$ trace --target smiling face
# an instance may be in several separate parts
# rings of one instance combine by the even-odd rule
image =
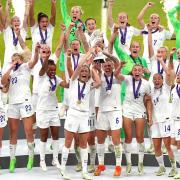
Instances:
[[[158,58],[163,58],[164,61],[167,57],[167,49],[164,47],[160,47],[157,51],[157,58],[160,57]]]
[[[111,75],[113,71],[113,63],[110,61],[106,61],[106,62],[102,64],[102,67],[104,72],[106,76],[111,76]]]
[[[56,65],[54,64],[48,64],[47,74],[51,80],[52,79],[55,77],[56,73]]]
[[[76,55],[79,54],[80,50],[80,42],[78,40],[74,40],[73,42],[72,40],[71,46],[72,54]]]
[[[13,29],[16,30],[20,28],[20,23],[21,25],[20,18],[18,16],[14,16],[11,20],[11,24]]]
[[[81,13],[82,15],[81,8],[78,6],[74,6],[73,8],[72,6],[71,13],[71,18],[73,22],[77,21],[77,20],[81,19]]]
[[[150,17],[150,25],[153,29],[158,27],[159,23],[160,23],[160,19],[158,14],[151,14]]]
[[[128,17],[127,13],[123,12],[122,12],[118,14],[118,23],[120,26],[121,27],[126,27],[126,26],[128,22]]]
[[[140,49],[141,51],[140,44],[137,42],[133,42],[130,47],[130,51],[133,58],[134,57],[135,58],[139,56]]]
[[[48,57],[50,56],[51,52],[49,46],[45,44],[42,44],[40,50],[40,57],[43,61],[44,60]]]
[[[90,19],[86,21],[86,26],[88,33],[91,33],[89,34],[93,33],[96,28],[96,21],[94,19]]]
[[[87,65],[83,65],[81,68],[80,72],[79,73],[79,80],[82,82],[87,82],[89,80],[90,76],[90,70],[88,66]]]
[[[47,29],[49,22],[47,17],[43,17],[41,18],[40,19],[39,23],[40,29],[41,29],[45,31]]]
[[[136,64],[136,66],[135,64],[132,70],[132,75],[135,80],[138,81],[142,78],[143,74],[143,69],[141,65]]]
[[[153,78],[154,88],[157,89],[161,88],[163,84],[163,79],[162,75],[161,75],[157,73],[158,74],[154,74]]]

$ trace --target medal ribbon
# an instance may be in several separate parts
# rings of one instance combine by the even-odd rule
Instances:
[[[138,97],[139,92],[142,82],[141,78],[138,83],[137,89],[136,90],[135,84],[135,80],[136,79],[132,78],[133,84],[133,90],[134,98],[137,99]]]
[[[127,29],[127,28],[126,26],[124,33],[123,32],[121,28],[120,27],[119,31],[121,35],[121,40],[120,40],[122,45],[125,45],[126,41]]]
[[[130,56],[132,60],[133,60],[134,64],[138,64],[132,56],[131,54]],[[136,58],[139,60],[140,64],[141,66],[142,64],[142,62],[140,57]]]
[[[110,79],[110,80],[109,82],[108,77],[104,74],[105,79],[107,84],[106,91],[113,89],[112,88],[113,77],[113,73],[112,72]]]
[[[58,78],[54,77],[55,84],[53,84],[53,83],[50,78],[49,80],[51,87],[51,91],[55,91],[56,89],[57,83],[57,79]]]
[[[46,44],[47,36],[47,28],[45,31],[45,38],[44,38],[41,28],[39,26],[39,31],[41,38],[41,44]]]
[[[78,80],[78,99],[80,102],[83,97],[84,99],[84,94],[83,93],[85,89],[86,83],[83,84],[82,89],[80,86],[80,82]]]
[[[144,34],[148,34],[148,31],[145,31],[145,30],[140,33]],[[159,29],[157,28],[156,30],[152,31],[152,34],[157,32]]]
[[[43,61],[41,57],[40,59],[41,65],[43,65]]]
[[[16,37],[13,29],[12,28],[13,40],[13,45],[16,46],[17,46],[18,41],[18,37]]]
[[[80,56],[80,54],[78,54],[77,59],[77,61],[74,54],[72,54],[73,61],[74,67],[74,71],[75,71],[78,65],[79,60]]]
[[[158,74],[161,74],[162,75],[164,70],[162,70],[164,69],[159,67],[161,66],[159,61],[157,61],[157,64]],[[166,59],[165,62],[166,64]]]
[[[179,97],[180,99],[180,88],[177,83],[176,90]]]
[[[14,69],[14,71],[17,71],[21,65],[21,64],[16,63],[16,65]]]
[[[180,64],[179,64],[176,70],[176,74],[179,72]]]

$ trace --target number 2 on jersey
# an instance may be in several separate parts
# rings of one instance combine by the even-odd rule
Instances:
[[[1,115],[0,117],[0,121],[1,123],[5,121],[5,115]]]
[[[32,109],[31,105],[25,105],[26,112],[33,110]]]
[[[13,77],[15,78],[11,78],[11,80],[12,84],[16,84],[17,82],[17,77]]]

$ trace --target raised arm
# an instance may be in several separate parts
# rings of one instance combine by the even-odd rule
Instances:
[[[60,56],[63,46],[64,44],[64,47],[68,45],[66,45],[65,30],[67,28],[63,25],[61,25],[61,29],[62,31],[59,39],[58,44],[55,51],[55,54],[57,58]],[[67,48],[67,46],[65,49],[65,53]]]
[[[18,38],[19,43],[22,49],[24,50],[28,49],[20,33],[20,29],[15,29],[14,31],[16,34]]]
[[[143,28],[145,27],[145,23],[143,19],[144,17],[145,12],[155,4],[152,2],[148,2],[143,8],[140,12],[137,19],[140,26]]]
[[[66,0],[60,0],[61,2],[60,1],[61,12],[64,24],[67,26],[65,27],[69,26],[70,22],[71,22],[71,18],[68,13],[66,4]]]
[[[121,74],[121,70],[123,66],[122,62],[121,61],[116,69],[115,68],[114,74],[115,78],[120,81],[121,81],[125,80],[124,76]]]
[[[23,28],[27,30],[28,26],[28,20],[30,8],[30,4],[29,0],[26,0],[25,3],[25,11],[23,23]]]
[[[30,27],[33,27],[35,24],[34,9],[34,0],[30,0],[29,2],[30,2],[29,16],[30,23]]]
[[[71,49],[68,49],[66,54],[67,62],[66,60],[67,64],[67,68],[70,79],[73,73],[72,65],[71,60],[71,52],[72,54]]]
[[[168,68],[165,63],[164,64],[163,58],[158,58],[160,57],[157,58],[160,63],[162,66],[163,70],[164,70],[166,75],[165,80],[167,85],[171,86],[172,85],[172,81],[173,77],[172,78],[173,74],[172,70],[168,69]]]
[[[56,16],[56,0],[51,0],[51,14],[50,21],[51,25],[55,26]]]
[[[179,5],[175,7],[168,12],[168,16],[170,20],[170,22],[171,22],[173,26],[175,31],[177,31],[179,26],[178,25],[180,22],[175,16],[175,14],[179,9],[180,11],[180,5]]]
[[[17,62],[15,60],[11,65],[10,67],[2,77],[1,79],[1,83],[3,86],[7,86],[9,84],[11,71],[15,68]]]
[[[4,17],[3,8],[1,2],[0,3],[0,30],[1,32],[4,28]]]
[[[94,80],[93,85],[94,88],[98,88],[101,84],[101,80],[100,77],[97,72],[93,67],[91,71],[92,73],[92,79]]]
[[[91,48],[82,58],[79,63],[76,69],[73,73],[71,79],[74,80],[77,78],[81,68],[83,65],[84,64],[89,61],[89,59],[93,58],[94,56],[95,48]]]
[[[112,32],[111,36],[108,46],[108,52],[112,54],[113,52],[113,47],[115,40],[118,35],[118,30],[119,26],[116,24],[114,25],[113,34]]]
[[[11,24],[10,13],[9,15],[10,8],[11,0],[7,0],[6,2],[5,15],[4,27],[5,29]]]
[[[170,57],[168,63],[168,69],[174,70],[173,56],[176,52],[176,48],[175,47],[173,48],[172,49],[170,53]]]
[[[89,46],[87,40],[83,31],[82,26],[84,24],[80,23],[77,25],[78,30],[77,28],[77,35],[78,39],[80,39],[83,45],[85,52],[88,52],[89,48]]]
[[[29,68],[32,69],[38,61],[39,57],[40,44],[38,43],[37,42],[35,49],[35,51],[34,58],[30,61],[28,63]]]
[[[149,58],[151,59],[154,55],[154,51],[152,43],[152,30],[150,26],[151,25],[146,26],[148,27],[148,46]]]
[[[111,30],[112,28],[114,23],[112,15],[112,10],[114,2],[114,0],[108,0],[108,7],[107,12],[108,10],[107,17],[108,25]]]

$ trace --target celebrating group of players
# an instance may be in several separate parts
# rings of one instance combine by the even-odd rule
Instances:
[[[80,6],[73,6],[69,16],[67,11],[66,0],[61,0],[61,10],[64,23],[61,27],[61,33],[56,50],[52,54],[52,41],[56,16],[56,0],[51,0],[51,18],[42,12],[38,13],[37,22],[34,17],[34,0],[26,0],[24,19],[22,27],[18,16],[9,16],[11,0],[7,0],[5,10],[0,5],[0,29],[4,36],[5,52],[1,77],[0,124],[0,153],[2,144],[3,129],[8,122],[10,146],[10,172],[14,172],[16,161],[15,156],[19,121],[22,120],[26,136],[29,155],[27,169],[32,169],[34,158],[34,134],[37,126],[40,132],[40,166],[43,171],[47,171],[45,160],[46,145],[49,129],[51,133],[53,156],[52,164],[58,168],[64,179],[70,179],[66,167],[68,156],[73,139],[78,162],[76,170],[82,172],[82,179],[92,179],[88,172],[98,176],[106,169],[104,162],[105,146],[105,140],[108,134],[112,139],[116,162],[113,176],[121,176],[121,168],[122,152],[124,148],[127,163],[126,173],[131,174],[132,165],[131,161],[132,145],[132,127],[135,123],[135,128],[138,156],[138,174],[143,175],[144,171],[143,164],[145,147],[144,142],[144,129],[147,122],[154,147],[155,155],[159,168],[155,175],[160,176],[165,174],[165,169],[161,147],[163,142],[166,149],[172,166],[169,177],[179,178],[176,167],[176,161],[180,163],[180,49],[177,35],[176,40],[177,49],[173,47],[169,54],[169,49],[162,45],[166,39],[171,39],[175,35],[164,29],[160,22],[159,15],[155,13],[151,14],[147,25],[143,20],[144,15],[148,9],[153,7],[154,3],[148,2],[138,15],[138,21],[142,29],[140,30],[130,25],[128,21],[128,14],[124,12],[118,13],[118,22],[113,22],[112,11],[114,0],[108,0],[108,22],[111,32],[109,43],[102,31],[96,28],[96,19],[89,17],[84,23],[81,19],[83,12]],[[61,165],[58,160],[59,144],[59,133],[60,121],[59,116],[63,115],[67,111],[65,123],[65,141],[62,150]],[[180,23],[174,15],[180,7],[179,4],[168,13],[176,34]],[[59,112],[56,91],[58,85],[64,87],[64,100],[61,112]],[[139,56],[141,49],[139,42],[131,42],[132,36],[143,35],[144,51],[143,57]],[[61,78],[56,75],[56,65],[59,58],[65,67],[65,73]],[[32,51],[27,48],[25,40],[29,21],[32,39]],[[124,128],[125,140],[122,147],[120,135],[120,128]],[[30,88],[30,83],[31,76],[33,77],[32,94]],[[87,168],[88,160],[88,147],[90,155],[90,164]],[[96,152],[98,157],[98,164],[95,169]],[[8,108],[6,113],[4,106],[8,101]]]

